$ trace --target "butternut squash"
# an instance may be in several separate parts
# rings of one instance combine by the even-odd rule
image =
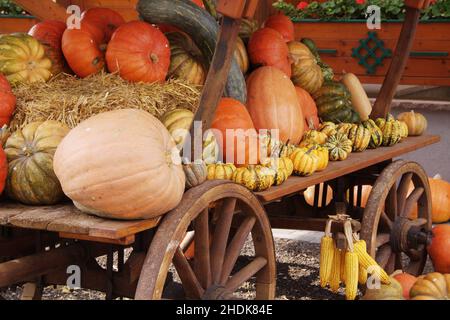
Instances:
[[[351,100],[354,110],[359,114],[362,121],[368,120],[370,115],[372,111],[372,106],[364,89],[361,84],[359,80],[354,74],[350,73],[346,73],[342,78],[342,82],[348,89],[351,95]]]

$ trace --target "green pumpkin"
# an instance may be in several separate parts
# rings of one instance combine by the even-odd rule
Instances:
[[[330,121],[334,123],[353,123],[360,122],[360,119],[356,111],[352,108],[351,97],[349,92],[344,84],[334,81],[326,81],[322,87],[313,94],[313,97],[316,103],[319,115],[322,121]]]
[[[69,130],[64,124],[51,120],[43,122],[36,122],[29,124],[22,129],[17,130],[8,139],[5,146],[5,152],[7,156],[9,169],[6,187],[8,196],[13,199],[28,205],[51,205],[59,202],[65,197],[60,184],[53,170],[53,157],[57,147]]]
[[[383,133],[381,130],[372,119],[363,122],[363,124],[365,128],[370,130],[371,132],[371,137],[369,145],[369,148],[373,149],[377,148],[381,146],[383,141]]]

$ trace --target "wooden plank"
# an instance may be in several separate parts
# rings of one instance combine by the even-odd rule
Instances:
[[[13,203],[5,203],[1,205],[0,216],[0,225],[6,225],[8,224],[10,219],[15,216],[29,209],[30,207],[25,206],[21,204]]]
[[[279,199],[285,196],[294,194],[311,186],[340,177],[345,175],[368,167],[375,164],[400,156],[406,153],[411,152],[429,145],[439,142],[440,136],[425,135],[417,137],[409,137],[402,142],[392,147],[384,147],[372,150],[367,150],[361,153],[351,153],[347,160],[338,162],[330,162],[328,168],[321,172],[308,177],[300,177],[294,176],[289,178],[285,183],[280,186],[273,187],[265,191],[256,193],[257,196],[261,202],[266,203]]]
[[[20,6],[28,12],[34,16],[41,20],[57,20],[65,22],[68,16],[65,10],[67,9],[51,0],[14,0],[15,3]]]
[[[110,239],[97,237],[93,237],[88,235],[73,233],[60,232],[59,235],[60,238],[73,239],[75,239],[85,241],[98,242],[103,243],[120,245],[125,246],[133,244],[135,241],[135,235],[130,235],[126,237],[118,239]]]
[[[30,229],[43,230],[47,230],[47,226],[52,222],[57,219],[69,217],[72,213],[72,207],[67,205],[55,205],[57,206],[37,207],[30,207],[26,210],[19,214],[14,216],[9,219],[9,223],[13,226]]]
[[[154,228],[158,225],[162,217],[145,220],[128,221],[108,220],[106,219],[103,221],[90,228],[89,233],[90,236],[106,238],[111,239],[118,239],[126,237],[130,235],[136,234],[140,232]]]

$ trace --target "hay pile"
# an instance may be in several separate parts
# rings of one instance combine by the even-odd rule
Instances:
[[[65,123],[71,128],[75,127],[77,124],[93,115],[112,110],[128,108],[142,109],[159,118],[165,113],[176,108],[184,108],[195,111],[198,106],[201,91],[201,87],[189,85],[172,79],[166,83],[158,84],[130,83],[113,74],[102,73],[84,79],[80,79],[66,74],[61,74],[47,83],[24,84],[13,89],[17,99],[17,106],[10,126],[13,131],[35,121],[56,120]]]

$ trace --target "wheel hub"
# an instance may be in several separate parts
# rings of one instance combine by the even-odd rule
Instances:
[[[415,220],[411,220],[407,218],[403,217],[397,217],[395,221],[391,232],[390,241],[391,246],[393,251],[397,253],[404,252],[408,253],[414,250],[420,250],[422,249],[431,242],[431,232],[426,229],[427,220],[420,218]]]

